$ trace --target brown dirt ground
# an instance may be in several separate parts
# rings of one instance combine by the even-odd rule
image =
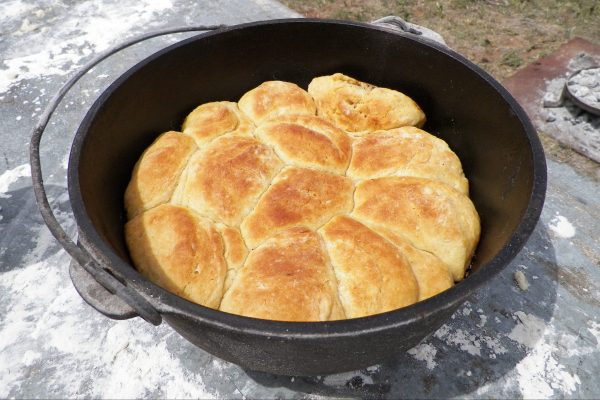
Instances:
[[[281,0],[284,4],[308,17],[343,19],[362,21],[369,21],[388,15],[397,15],[411,22],[428,27],[440,33],[451,47],[485,69],[499,80],[506,78],[520,68],[553,51],[574,36],[583,37],[593,42],[600,42],[600,2],[596,0],[563,1],[557,0],[452,0],[443,1],[421,0],[409,1],[395,0]]]
[[[576,36],[582,37],[595,43],[600,43],[600,2],[596,0],[565,1],[557,0],[448,0],[444,1],[422,0],[279,0],[285,5],[308,17],[342,19],[367,22],[388,15],[397,15],[413,23],[427,27],[441,33],[449,46],[483,68],[501,82],[521,68],[554,51],[562,44]],[[551,137],[542,133],[540,137],[548,156],[557,161],[568,163],[592,179],[600,181],[600,169],[596,163],[562,145]]]

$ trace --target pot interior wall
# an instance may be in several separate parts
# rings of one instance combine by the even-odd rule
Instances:
[[[267,80],[283,80],[295,82],[305,89],[313,77],[334,72],[343,72],[364,81],[402,91],[417,101],[425,111],[428,119],[425,129],[447,141],[460,158],[471,185],[471,196],[482,219],[482,236],[473,265],[475,270],[490,261],[514,233],[528,204],[533,184],[533,155],[523,125],[507,101],[482,77],[461,61],[431,47],[393,33],[351,24],[328,24],[298,21],[254,26],[189,40],[137,66],[127,77],[116,82],[94,106],[82,124],[78,136],[79,144],[75,144],[69,169],[71,191],[80,190],[86,212],[97,232],[123,260],[128,260],[123,234],[123,194],[135,162],[147,146],[163,131],[179,129],[185,115],[201,103],[219,100],[237,101],[244,92]]]

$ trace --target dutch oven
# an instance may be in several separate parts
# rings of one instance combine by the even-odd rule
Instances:
[[[353,370],[376,364],[393,354],[407,350],[438,329],[473,292],[491,281],[518,254],[540,218],[546,187],[546,168],[543,150],[533,126],[512,96],[492,77],[454,51],[413,34],[369,24],[328,20],[293,19],[259,22],[222,28],[186,39],[160,51],[136,64],[103,92],[82,121],[72,144],[68,169],[68,191],[79,234],[79,244],[73,243],[55,221],[43,190],[39,158],[39,141],[53,109],[47,110],[35,130],[31,142],[31,161],[35,192],[45,221],[75,261],[69,270],[75,286],[85,300],[107,316],[118,319],[140,316],[157,325],[163,320],[193,344],[221,358],[250,369],[289,375],[316,375]],[[459,156],[470,185],[470,195],[483,221],[481,238],[472,263],[470,276],[454,287],[434,297],[402,309],[362,318],[329,322],[302,323],[262,320],[228,314],[191,303],[151,283],[133,268],[124,240],[123,194],[134,165],[145,148],[163,131],[178,130],[186,114],[201,103],[218,100],[237,101],[242,94],[267,80],[288,80],[306,88],[312,77],[340,72],[370,83],[402,91],[414,99],[427,114],[426,130],[444,139]],[[90,64],[54,97],[57,104],[70,86],[90,68]]]

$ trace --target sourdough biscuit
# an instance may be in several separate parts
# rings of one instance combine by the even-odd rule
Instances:
[[[320,231],[324,239],[329,256],[337,278],[339,295],[347,318],[355,318],[375,314],[392,310],[412,304],[417,301],[419,292],[418,285],[408,260],[400,250],[387,240],[359,222],[346,216],[333,217]]]
[[[253,138],[233,136],[223,136],[216,139],[205,148],[197,152],[191,159],[182,177],[173,199],[174,203],[189,207],[200,214],[212,219],[230,226],[239,226],[244,216],[251,212],[260,194],[268,188],[274,175],[280,170],[283,164],[269,147]]]
[[[413,127],[402,127],[390,130],[375,132],[367,136],[356,139],[353,144],[353,154],[347,175],[354,179],[369,179],[387,176],[411,176],[431,179],[445,183],[464,194],[468,194],[468,182],[464,175],[460,161],[454,152],[452,152],[444,141],[420,129]]]
[[[213,223],[203,218],[186,208],[164,204],[140,214],[125,225],[125,235],[131,256],[138,270],[156,284],[184,298],[211,308],[218,308],[222,297],[227,270],[226,262],[223,256],[223,242]]]
[[[409,242],[399,235],[385,229],[374,229],[396,246],[399,250],[408,260],[418,283],[419,289],[419,301],[429,298],[450,288],[455,284],[452,275],[448,269],[448,266],[433,254],[413,247]]]
[[[286,167],[274,180],[272,184],[260,199],[255,208],[241,224],[241,232],[250,248],[254,248],[263,241],[279,231],[296,226],[302,226],[315,229],[322,225],[334,215],[348,213],[352,207],[353,184],[348,178],[315,170],[295,167]]]
[[[207,103],[199,106],[192,111],[186,118],[182,126],[182,132],[192,137],[200,147],[218,137],[226,134],[244,136],[251,136],[254,129],[254,125],[247,116],[240,111],[236,103],[225,101]]]
[[[285,163],[302,167],[313,168],[343,175],[349,164],[351,152],[351,140],[344,132],[330,123],[316,116],[300,115],[286,115],[269,120],[256,130],[255,135],[265,143],[273,148],[278,155]]]
[[[313,97],[318,109],[318,115],[351,133],[357,135],[364,135],[377,130],[383,130],[406,126],[413,126],[422,127],[425,121],[425,115],[418,105],[410,98],[402,93],[391,89],[377,87],[357,80],[337,72],[336,74],[314,78],[309,85],[308,92]]]
[[[316,107],[312,98],[307,92],[296,85],[292,83],[279,81],[267,81],[243,95],[239,101],[239,108],[257,125],[271,118],[287,114],[295,114],[316,115]]]
[[[134,168],[131,179],[125,191],[125,207],[129,219],[146,210],[169,201],[176,187],[181,174],[190,157],[197,148],[191,138],[178,132],[170,131],[159,136],[142,155]]]
[[[338,297],[336,280],[321,243],[317,234],[306,228],[297,227],[279,233],[267,241],[250,253],[244,266],[239,272],[229,290],[225,293],[220,309],[226,312],[244,315],[251,317],[287,321],[322,321],[345,318]]]
[[[416,248],[433,253],[446,264],[455,281],[462,280],[479,238],[480,231],[478,214],[469,198],[445,184],[427,179],[411,177],[386,177],[361,182],[356,188],[355,197],[355,207],[351,215],[360,221],[370,226],[385,228],[405,238]]]

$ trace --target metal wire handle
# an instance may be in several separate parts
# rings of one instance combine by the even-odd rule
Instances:
[[[84,248],[78,246],[68,235],[57,220],[49,203],[44,186],[40,157],[40,144],[43,133],[47,126],[51,117],[66,94],[89,70],[105,59],[119,51],[145,40],[159,36],[176,33],[217,30],[224,27],[224,25],[201,25],[166,29],[148,33],[135,37],[106,50],[88,62],[73,76],[67,81],[53,97],[40,117],[31,134],[30,151],[30,160],[34,194],[43,219],[49,230],[71,257],[87,271],[100,284],[112,293],[116,295],[131,307],[145,320],[155,325],[159,325],[162,321],[161,315],[148,301],[132,288],[121,282],[100,265]]]
[[[397,16],[387,16],[373,21],[370,23],[377,24],[388,24],[393,26],[407,33],[410,33],[418,36],[423,35],[422,31],[416,29],[410,25],[403,19]]]
[[[448,46],[443,37],[437,32],[426,27],[408,22],[397,16],[391,15],[369,22],[374,25],[385,26],[407,34],[413,35],[421,40],[432,41],[447,47]]]

